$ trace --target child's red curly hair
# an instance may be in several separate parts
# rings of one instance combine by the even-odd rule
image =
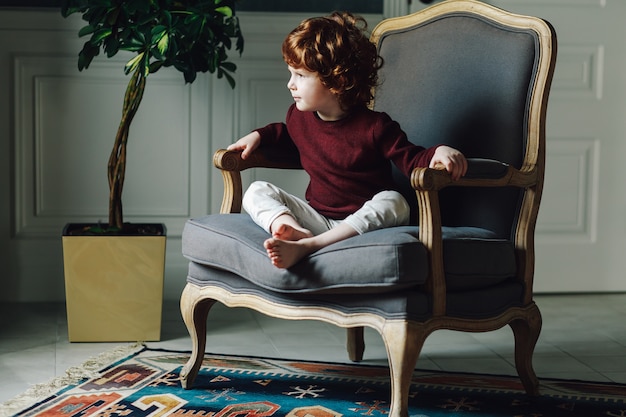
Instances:
[[[366,33],[367,23],[362,17],[353,15],[347,12],[334,12],[330,16],[310,18],[304,21],[287,36],[282,45],[283,60],[292,67],[305,69],[318,74],[323,85],[337,96],[343,109],[349,110],[355,107],[367,105],[373,99],[372,88],[378,84],[378,70],[382,65],[382,58],[378,55],[375,45],[371,43]]]

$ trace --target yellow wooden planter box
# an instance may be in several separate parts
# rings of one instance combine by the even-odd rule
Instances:
[[[63,242],[63,249],[69,342],[93,342],[160,341],[166,238],[165,233],[161,236],[67,236],[64,231]]]

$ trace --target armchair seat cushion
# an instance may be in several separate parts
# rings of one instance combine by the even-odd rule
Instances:
[[[183,232],[183,255],[195,262],[232,272],[245,278],[260,287],[279,292],[383,292],[416,285],[424,282],[428,273],[425,248],[410,232],[386,233],[379,231],[368,233],[333,244],[307,257],[291,268],[280,269],[271,264],[263,244],[269,236],[264,230],[255,224],[247,214],[216,214],[188,221]]]
[[[247,214],[215,214],[187,221],[182,236],[182,251],[184,256],[193,262],[236,274],[262,288],[281,293],[378,293],[395,291],[424,284],[427,280],[429,263],[426,250],[418,238],[418,227],[406,226],[379,230],[367,233],[336,243],[314,253],[288,269],[279,269],[272,265],[262,244],[270,236],[253,222]],[[516,275],[514,249],[509,241],[493,238],[493,233],[479,228],[446,228],[444,230],[444,258],[448,291],[492,286]]]

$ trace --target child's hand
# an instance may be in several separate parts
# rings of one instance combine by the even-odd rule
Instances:
[[[242,150],[241,157],[243,159],[245,159],[259,146],[261,138],[259,133],[256,131],[254,131],[249,134],[241,138],[236,142],[228,146],[226,150]]]
[[[466,174],[468,165],[465,156],[459,151],[448,146],[442,145],[437,148],[430,162],[429,168],[434,168],[438,165],[442,165],[450,173],[453,180],[457,180]]]

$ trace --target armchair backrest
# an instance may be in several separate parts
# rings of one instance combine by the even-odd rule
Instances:
[[[502,161],[518,168],[539,169],[542,179],[545,150],[545,117],[547,97],[554,64],[551,48],[556,47],[553,29],[544,20],[513,15],[472,0],[451,0],[409,16],[385,20],[374,29],[372,38],[385,62],[379,73],[381,84],[375,91],[374,109],[386,112],[396,120],[414,143],[427,147],[442,143],[459,149],[469,158],[484,158]],[[524,190],[513,188],[485,188],[468,193],[467,189],[452,187],[440,193],[443,225],[482,227],[493,231],[503,238],[513,238]],[[406,192],[416,205],[415,194],[409,188]],[[410,187],[408,180],[400,174],[398,180]]]

